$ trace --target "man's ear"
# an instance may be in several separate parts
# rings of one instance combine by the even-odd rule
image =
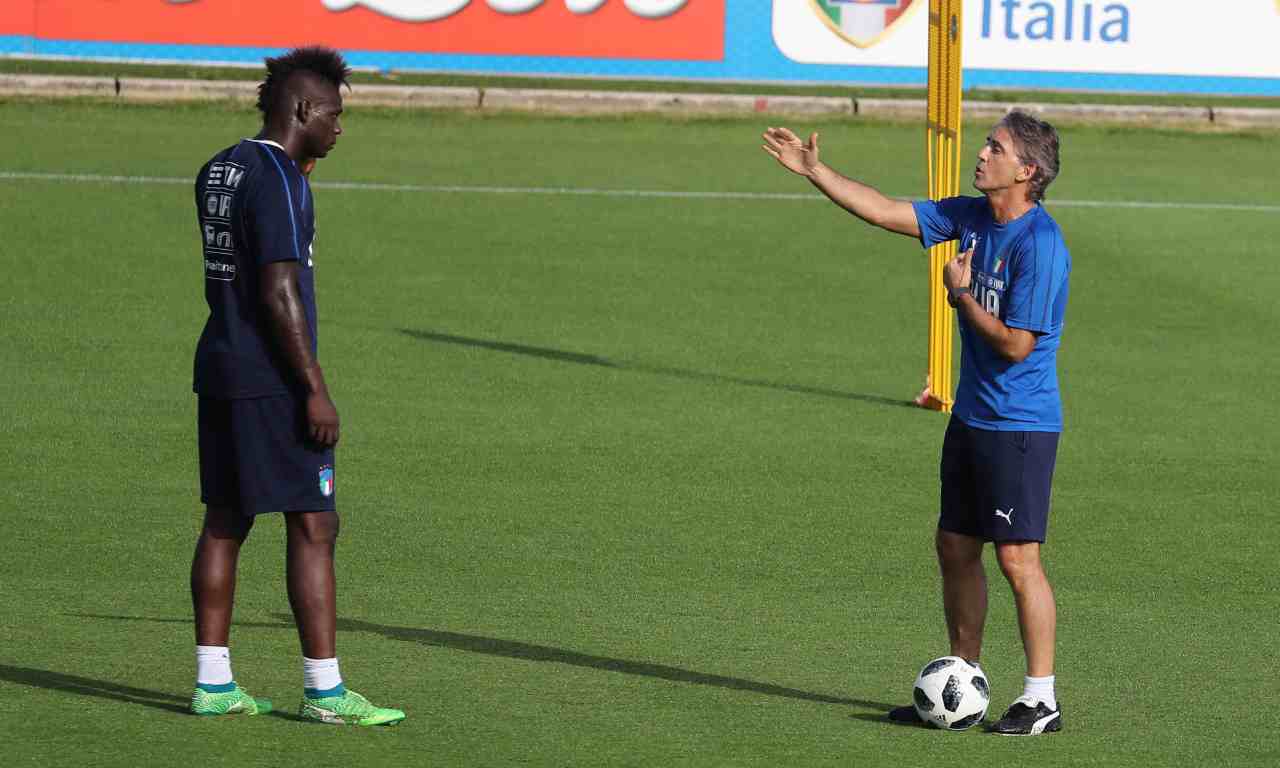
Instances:
[[[1015,175],[1015,182],[1020,183],[1028,181],[1034,177],[1038,169],[1038,166],[1031,164],[1025,164],[1020,166],[1018,171]]]
[[[306,125],[309,121],[312,109],[310,99],[302,98],[296,102],[295,109],[295,118],[299,124]]]

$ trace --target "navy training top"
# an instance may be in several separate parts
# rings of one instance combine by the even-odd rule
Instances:
[[[299,384],[274,342],[269,318],[259,296],[261,268],[268,263],[292,260],[298,262],[298,290],[312,339],[314,355],[318,350],[312,243],[314,236],[314,210],[308,181],[278,143],[247,138],[215,155],[201,169],[195,182],[195,199],[203,248],[205,295],[210,313],[197,346],[194,363],[193,388],[199,395],[224,399],[244,399],[287,393]]]

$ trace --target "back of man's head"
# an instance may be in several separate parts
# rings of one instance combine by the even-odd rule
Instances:
[[[258,88],[257,106],[266,122],[275,114],[292,109],[290,81],[297,74],[304,73],[333,85],[335,89],[347,84],[351,71],[339,51],[324,47],[314,46],[298,48],[278,57],[266,57],[267,75]]]
[[[1030,181],[1028,193],[1032,202],[1044,199],[1046,189],[1058,175],[1060,166],[1059,139],[1056,129],[1050,124],[1027,113],[1015,110],[1008,113],[996,126],[1009,130],[1020,162],[1036,166],[1036,170]]]

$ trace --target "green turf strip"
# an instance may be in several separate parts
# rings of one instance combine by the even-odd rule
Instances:
[[[213,755],[226,762],[288,764],[307,754],[366,765],[800,765],[1275,766],[1275,663],[1278,413],[1270,404],[1280,273],[1275,267],[1275,214],[1243,211],[1054,208],[1075,259],[1061,365],[1066,417],[1046,559],[1060,604],[1059,689],[1067,729],[1032,741],[891,727],[880,719],[889,706],[906,702],[918,667],[946,650],[931,542],[943,417],[900,405],[919,386],[925,357],[924,262],[912,241],[873,231],[822,201],[619,198],[317,189],[316,261],[322,361],[344,422],[338,463],[340,655],[349,684],[410,718],[390,733],[323,728],[288,719],[303,682],[284,592],[281,520],[262,519],[243,555],[232,657],[238,680],[286,714],[233,721],[182,715],[194,675],[187,570],[199,520],[190,357],[205,314],[191,189],[179,185],[1,180],[0,501],[6,527],[0,554],[0,719],[7,723],[6,765],[154,765]],[[316,181],[714,191],[805,192],[758,148],[761,124],[743,120],[572,119],[351,111],[340,146],[316,171]],[[254,112],[209,105],[178,108],[0,102],[1,170],[190,177],[211,153],[255,129]],[[1280,204],[1272,143],[1264,137],[1070,128],[1063,131],[1063,172],[1051,199]],[[843,171],[900,194],[924,187],[918,128],[832,122],[792,127],[822,130],[824,158]],[[1008,590],[995,569],[984,659],[999,709],[1021,691],[1022,656]]]
[[[926,97],[925,88],[880,87],[856,84],[795,85],[791,84],[664,80],[643,81],[600,78],[532,77],[405,71],[383,72],[363,70],[352,74],[352,84],[381,84],[493,88],[584,89],[588,90],[818,96],[919,99]],[[0,58],[0,73],[231,80],[261,80],[262,70],[256,67],[233,67],[7,58]],[[965,91],[965,99],[1002,102],[1071,103],[1207,107],[1280,107],[1280,98],[1148,93],[1122,93],[1001,89],[970,89]]]

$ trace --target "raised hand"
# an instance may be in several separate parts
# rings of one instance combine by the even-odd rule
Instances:
[[[969,289],[971,282],[971,260],[974,252],[972,247],[967,251],[958,253],[954,258],[945,263],[943,271],[943,282],[950,296],[955,297],[955,294],[963,292]]]
[[[818,133],[812,133],[807,144],[786,127],[770,128],[764,132],[762,148],[776,159],[782,166],[795,173],[809,177],[819,164]]]

